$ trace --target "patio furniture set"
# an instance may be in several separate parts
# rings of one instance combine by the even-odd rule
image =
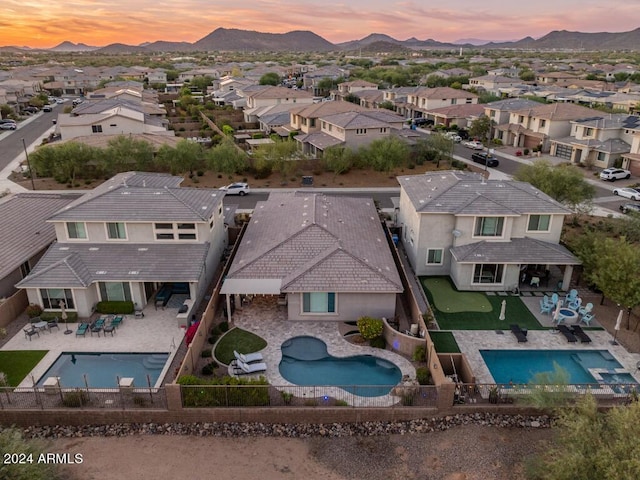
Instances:
[[[540,313],[553,315],[553,322],[558,325],[565,323],[567,320],[572,321],[577,324],[582,323],[590,327],[591,321],[595,319],[595,315],[593,312],[593,303],[588,303],[582,307],[582,300],[578,295],[577,290],[572,289],[564,300],[559,298],[558,294],[554,293],[550,298],[547,294],[540,301]]]
[[[51,320],[43,320],[38,317],[34,317],[31,321],[31,325],[23,329],[26,338],[28,338],[30,342],[34,335],[39,337],[41,332],[51,332],[52,329],[55,328],[59,330],[58,318],[56,317]]]
[[[91,323],[80,323],[76,331],[76,336],[85,336],[88,331],[92,337],[95,332],[99,337],[101,331],[105,337],[107,333],[110,333],[112,337],[116,330],[124,320],[124,316],[118,315],[111,315],[106,317],[101,317]]]

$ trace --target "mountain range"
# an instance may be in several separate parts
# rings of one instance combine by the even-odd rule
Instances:
[[[102,47],[96,47],[66,41],[52,48],[44,50],[55,52],[74,52],[92,51],[99,53],[135,53],[205,51],[261,51],[281,52],[288,51],[311,52],[346,51],[361,51],[392,52],[405,50],[444,48],[539,49],[608,50],[640,50],[640,28],[631,31],[614,33],[607,32],[591,33],[563,31],[553,31],[542,37],[537,39],[528,36],[520,40],[508,42],[490,42],[478,45],[479,40],[469,38],[466,43],[457,42],[453,43],[442,42],[432,39],[421,40],[414,38],[400,41],[386,34],[373,33],[361,39],[335,44],[310,31],[294,31],[278,34],[235,29],[218,28],[194,43],[184,42],[156,41],[139,45],[128,45],[116,43]],[[11,52],[22,52],[28,47],[0,46],[0,51]]]

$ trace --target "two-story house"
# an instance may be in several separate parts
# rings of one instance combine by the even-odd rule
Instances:
[[[565,137],[569,135],[571,130],[571,121],[601,116],[601,112],[577,105],[568,103],[554,103],[552,104],[539,104],[533,107],[510,111],[509,123],[496,125],[494,137],[502,140],[503,144],[516,147],[529,148],[541,147],[542,151],[549,152],[551,140]]]
[[[447,106],[461,104],[473,104],[478,103],[478,96],[473,93],[448,87],[439,87],[435,88],[422,88],[417,91],[407,95],[407,108],[408,116],[414,118],[421,118],[430,110]]]
[[[455,171],[443,171],[411,176],[397,177],[401,187],[398,218],[404,250],[417,275],[449,275],[459,290],[504,291],[520,286],[523,271],[536,270],[547,271],[555,267],[563,270],[563,287],[568,286],[574,266],[581,262],[559,243],[564,219],[571,211],[529,184],[524,182],[488,180],[478,174]]]
[[[51,246],[26,278],[17,284],[18,288],[25,289],[30,303],[37,304],[47,311],[60,311],[59,301],[64,300],[68,310],[77,312],[80,317],[89,317],[99,301],[132,301],[138,308],[142,309],[164,283],[177,284],[189,295],[188,307],[192,308],[203,297],[221,258],[226,242],[222,200],[225,195],[218,190],[186,188],[179,188],[183,178],[164,174],[126,172],[115,176],[49,217],[48,221],[55,229],[57,241]]]
[[[631,171],[632,175],[636,176],[640,176],[640,132],[636,131],[633,135],[630,149],[629,153],[622,154],[623,161],[622,164],[623,168],[625,168]]]
[[[308,321],[344,321],[356,319],[364,315],[391,318],[395,316],[396,296],[404,290],[372,199],[301,193],[272,193],[266,201],[258,202],[221,289],[227,298],[227,312],[231,312],[232,296],[238,301],[240,295],[284,296],[289,320]]]
[[[323,117],[339,113],[352,112],[362,112],[367,111],[367,109],[351,102],[323,101],[324,102],[315,103],[308,105],[294,107],[290,111],[290,117],[289,128],[294,131],[297,130],[304,134],[319,132],[321,129],[321,123],[319,119]]]
[[[516,77],[516,78],[498,75],[492,75],[488,74],[488,75],[470,78],[468,88],[474,88],[478,90],[483,90],[492,93],[496,95],[500,95],[500,89],[505,88],[512,88],[523,84],[523,81]]]
[[[634,134],[640,133],[640,117],[621,114],[614,115],[610,114],[571,122],[571,134],[563,138],[552,140],[550,154],[554,156],[568,160],[573,163],[594,166],[601,168],[613,166],[615,161],[619,159],[625,154],[630,152]]]
[[[541,103],[522,98],[507,98],[507,99],[495,101],[484,105],[484,114],[491,119],[495,125],[509,124],[511,113],[513,111],[517,111],[537,107]]]
[[[383,109],[360,112],[351,111],[324,116],[320,118],[320,132],[298,135],[294,137],[305,154],[320,156],[326,148],[337,145],[342,145],[348,148],[355,149],[368,144],[378,139],[386,138],[403,128],[404,118]]]
[[[262,86],[246,93],[246,105],[243,110],[245,122],[254,122],[258,121],[258,113],[265,107],[269,107],[277,105],[290,105],[293,107],[300,105],[306,105],[314,103],[314,98],[311,93],[301,90],[296,90],[284,87],[276,86]]]

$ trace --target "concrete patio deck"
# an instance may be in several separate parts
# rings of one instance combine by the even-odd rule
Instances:
[[[392,351],[351,344],[340,334],[339,329],[342,322],[318,322],[290,321],[286,320],[286,307],[277,305],[275,298],[263,297],[255,297],[251,304],[235,311],[232,325],[254,333],[267,341],[267,347],[261,351],[268,368],[263,374],[272,385],[279,387],[292,387],[291,393],[306,395],[310,398],[327,395],[347,402],[351,405],[362,406],[389,406],[400,402],[400,397],[390,394],[380,397],[365,397],[357,396],[336,387],[327,387],[320,389],[313,387],[302,387],[292,384],[282,377],[278,367],[282,358],[281,346],[286,340],[299,336],[312,336],[320,339],[326,343],[329,354],[336,357],[345,357],[357,355],[370,355],[386,359],[398,366],[404,378],[416,379],[415,369],[409,360]]]
[[[160,385],[170,365],[185,334],[185,329],[178,328],[176,319],[177,309],[171,308],[156,311],[152,305],[148,305],[144,312],[144,318],[136,318],[132,315],[126,315],[123,323],[118,327],[113,336],[103,333],[90,335],[89,330],[83,338],[75,335],[78,323],[69,323],[68,328],[74,332],[68,335],[63,334],[66,328],[64,323],[59,324],[60,328],[41,332],[39,336],[33,336],[30,341],[21,330],[3,346],[0,350],[49,350],[45,356],[25,379],[20,383],[19,387],[32,387],[55,361],[62,352],[133,353],[137,352],[160,353],[169,353],[169,358],[161,373],[156,386]]]

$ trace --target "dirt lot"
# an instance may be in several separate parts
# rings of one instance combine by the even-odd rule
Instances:
[[[141,479],[196,478],[279,480],[284,479],[309,479],[344,480],[348,479],[389,480],[427,479],[432,480],[456,480],[523,479],[523,460],[536,451],[543,451],[554,433],[549,429],[530,430],[474,426],[467,425],[442,432],[423,434],[370,437],[315,438],[307,439],[275,438],[225,438],[174,436],[137,436],[114,438],[69,438],[52,441],[47,451],[55,453],[83,454],[83,464],[64,466],[68,480],[119,480],[124,477],[134,480]]]

